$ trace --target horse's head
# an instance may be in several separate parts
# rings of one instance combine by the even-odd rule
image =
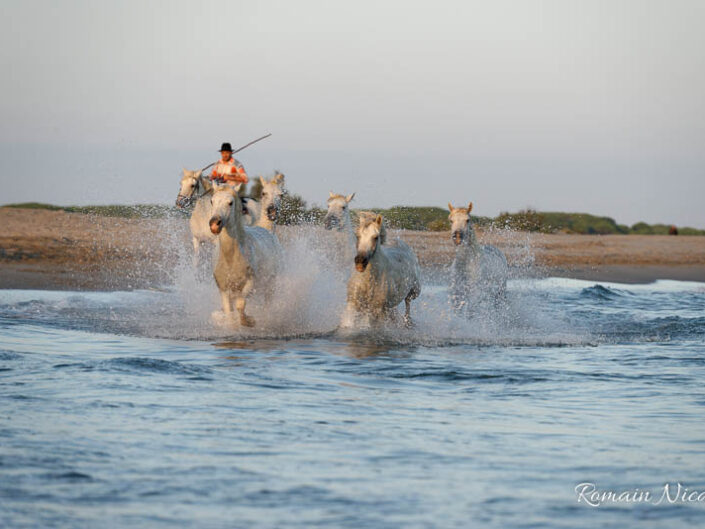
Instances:
[[[324,226],[326,230],[343,230],[347,221],[345,220],[349,218],[348,203],[354,198],[355,192],[347,196],[331,193],[327,201],[327,212],[324,218]]]
[[[241,221],[242,213],[242,205],[238,193],[241,183],[234,187],[229,185],[216,186],[211,200],[211,217],[209,221],[210,231],[217,236],[228,223]]]
[[[199,183],[202,171],[189,171],[183,168],[183,175],[180,184],[180,190],[176,200],[176,206],[180,208],[188,207],[192,203],[199,188]]]
[[[357,271],[364,272],[368,264],[381,244],[384,244],[386,237],[386,231],[383,222],[382,216],[371,212],[360,212],[359,217],[359,225],[356,233],[357,239],[356,255],[354,260]]]
[[[451,238],[456,245],[461,245],[468,233],[468,228],[471,223],[470,214],[474,203],[470,202],[467,208],[454,208],[451,203],[448,203],[448,207],[450,212],[449,219],[451,223]]]
[[[269,182],[260,176],[260,182],[262,186],[261,201],[261,206],[263,214],[266,214],[268,219],[274,223],[278,218],[281,206],[281,201],[283,193],[284,175],[278,172]]]

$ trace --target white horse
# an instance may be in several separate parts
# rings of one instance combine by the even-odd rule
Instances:
[[[192,237],[192,242],[194,250],[194,263],[197,267],[201,260],[201,252],[204,246],[214,244],[216,239],[208,227],[208,221],[210,217],[210,201],[208,197],[213,191],[213,184],[208,178],[203,176],[201,171],[190,171],[182,168],[183,174],[180,184],[180,189],[176,201],[176,207],[183,209],[195,204],[189,221]],[[243,203],[243,217],[246,225],[254,225],[259,217],[259,202],[247,198]]]
[[[259,218],[255,225],[266,229],[274,233],[276,223],[281,207],[281,201],[283,193],[284,175],[278,172],[269,182],[260,176],[260,182],[262,186],[261,196],[259,205],[260,211]]]
[[[202,171],[191,171],[184,169],[180,184],[180,190],[176,200],[176,207],[185,208],[195,203],[189,222],[194,250],[194,264],[198,265],[201,258],[201,250],[204,245],[210,246],[216,239],[208,227],[208,221],[210,217],[210,201],[208,197],[213,191],[213,184],[206,178],[202,176]]]
[[[247,297],[253,292],[263,292],[266,301],[271,297],[282,256],[282,251],[279,242],[274,234],[260,227],[245,227],[242,217],[242,203],[238,194],[241,184],[235,187],[227,186],[217,187],[211,200],[212,210],[208,224],[212,233],[218,237],[219,245],[218,255],[214,271],[214,277],[220,292],[223,310],[226,320],[233,322],[233,302],[239,315],[239,323],[244,326],[254,326],[256,321],[245,313]],[[213,316],[217,320],[219,315],[216,311]]]
[[[340,261],[340,265],[347,265],[353,258],[355,252],[356,244],[355,234],[350,215],[349,204],[354,197],[355,193],[346,196],[330,192],[327,202],[327,212],[323,220],[325,230],[330,231],[333,238],[333,243],[331,249],[333,253],[331,261],[334,262]]]
[[[496,247],[489,245],[482,245],[478,243],[472,224],[470,215],[473,205],[471,201],[467,208],[454,208],[450,202],[448,206],[450,212],[449,219],[451,223],[451,237],[456,247],[456,252],[452,267],[451,290],[451,301],[455,309],[462,311],[470,308],[469,302],[490,298],[495,301],[501,298],[505,294],[508,274],[508,265],[505,255]]]
[[[327,200],[327,212],[324,218],[324,226],[326,230],[331,230],[349,234],[350,241],[354,243],[354,233],[349,208],[349,204],[355,196],[355,193],[345,196],[340,194],[336,194],[331,191]]]
[[[409,246],[400,240],[396,240],[394,245],[385,245],[386,233],[382,216],[369,212],[361,212],[357,232],[357,254],[354,259],[356,272],[353,272],[348,282],[346,314],[343,321],[343,326],[349,325],[348,318],[363,315],[375,323],[385,319],[396,322],[398,316],[397,307],[403,299],[406,308],[404,320],[407,325],[411,325],[410,314],[410,302],[420,294],[420,266],[416,256]]]

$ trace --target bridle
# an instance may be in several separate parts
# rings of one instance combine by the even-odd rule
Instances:
[[[212,193],[214,189],[212,186],[211,189],[206,190],[204,185],[202,183],[202,176],[200,176],[196,179],[197,183],[197,186],[203,188],[204,190],[201,194],[197,195],[192,194],[188,196],[180,194],[177,195],[177,203],[181,202],[183,205],[183,207],[188,207],[192,205],[197,200]]]

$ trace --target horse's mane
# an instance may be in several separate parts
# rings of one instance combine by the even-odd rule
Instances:
[[[200,175],[198,179],[200,184],[203,188],[204,193],[208,193],[214,191],[214,187],[212,181],[211,183],[210,179],[202,175]]]
[[[378,214],[370,211],[359,211],[358,214],[359,224],[358,231],[363,229],[370,224],[376,222]],[[379,240],[380,244],[385,244],[386,240],[386,223],[383,218],[382,224],[380,227],[380,231]]]

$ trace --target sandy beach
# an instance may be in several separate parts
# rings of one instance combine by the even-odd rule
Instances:
[[[177,259],[190,251],[187,216],[165,219],[130,219],[103,217],[58,211],[0,208],[0,224],[4,228],[0,237],[0,288],[38,289],[107,290],[149,288],[164,284]],[[705,281],[705,237],[695,236],[541,234],[502,231],[478,232],[479,241],[496,245],[505,252],[511,266],[521,274],[566,277],[619,282],[649,282],[658,279]],[[447,232],[396,231],[392,233],[408,242],[416,251],[423,266],[428,269],[447,265],[453,260],[454,250]],[[285,246],[306,227],[281,227],[278,232]]]

